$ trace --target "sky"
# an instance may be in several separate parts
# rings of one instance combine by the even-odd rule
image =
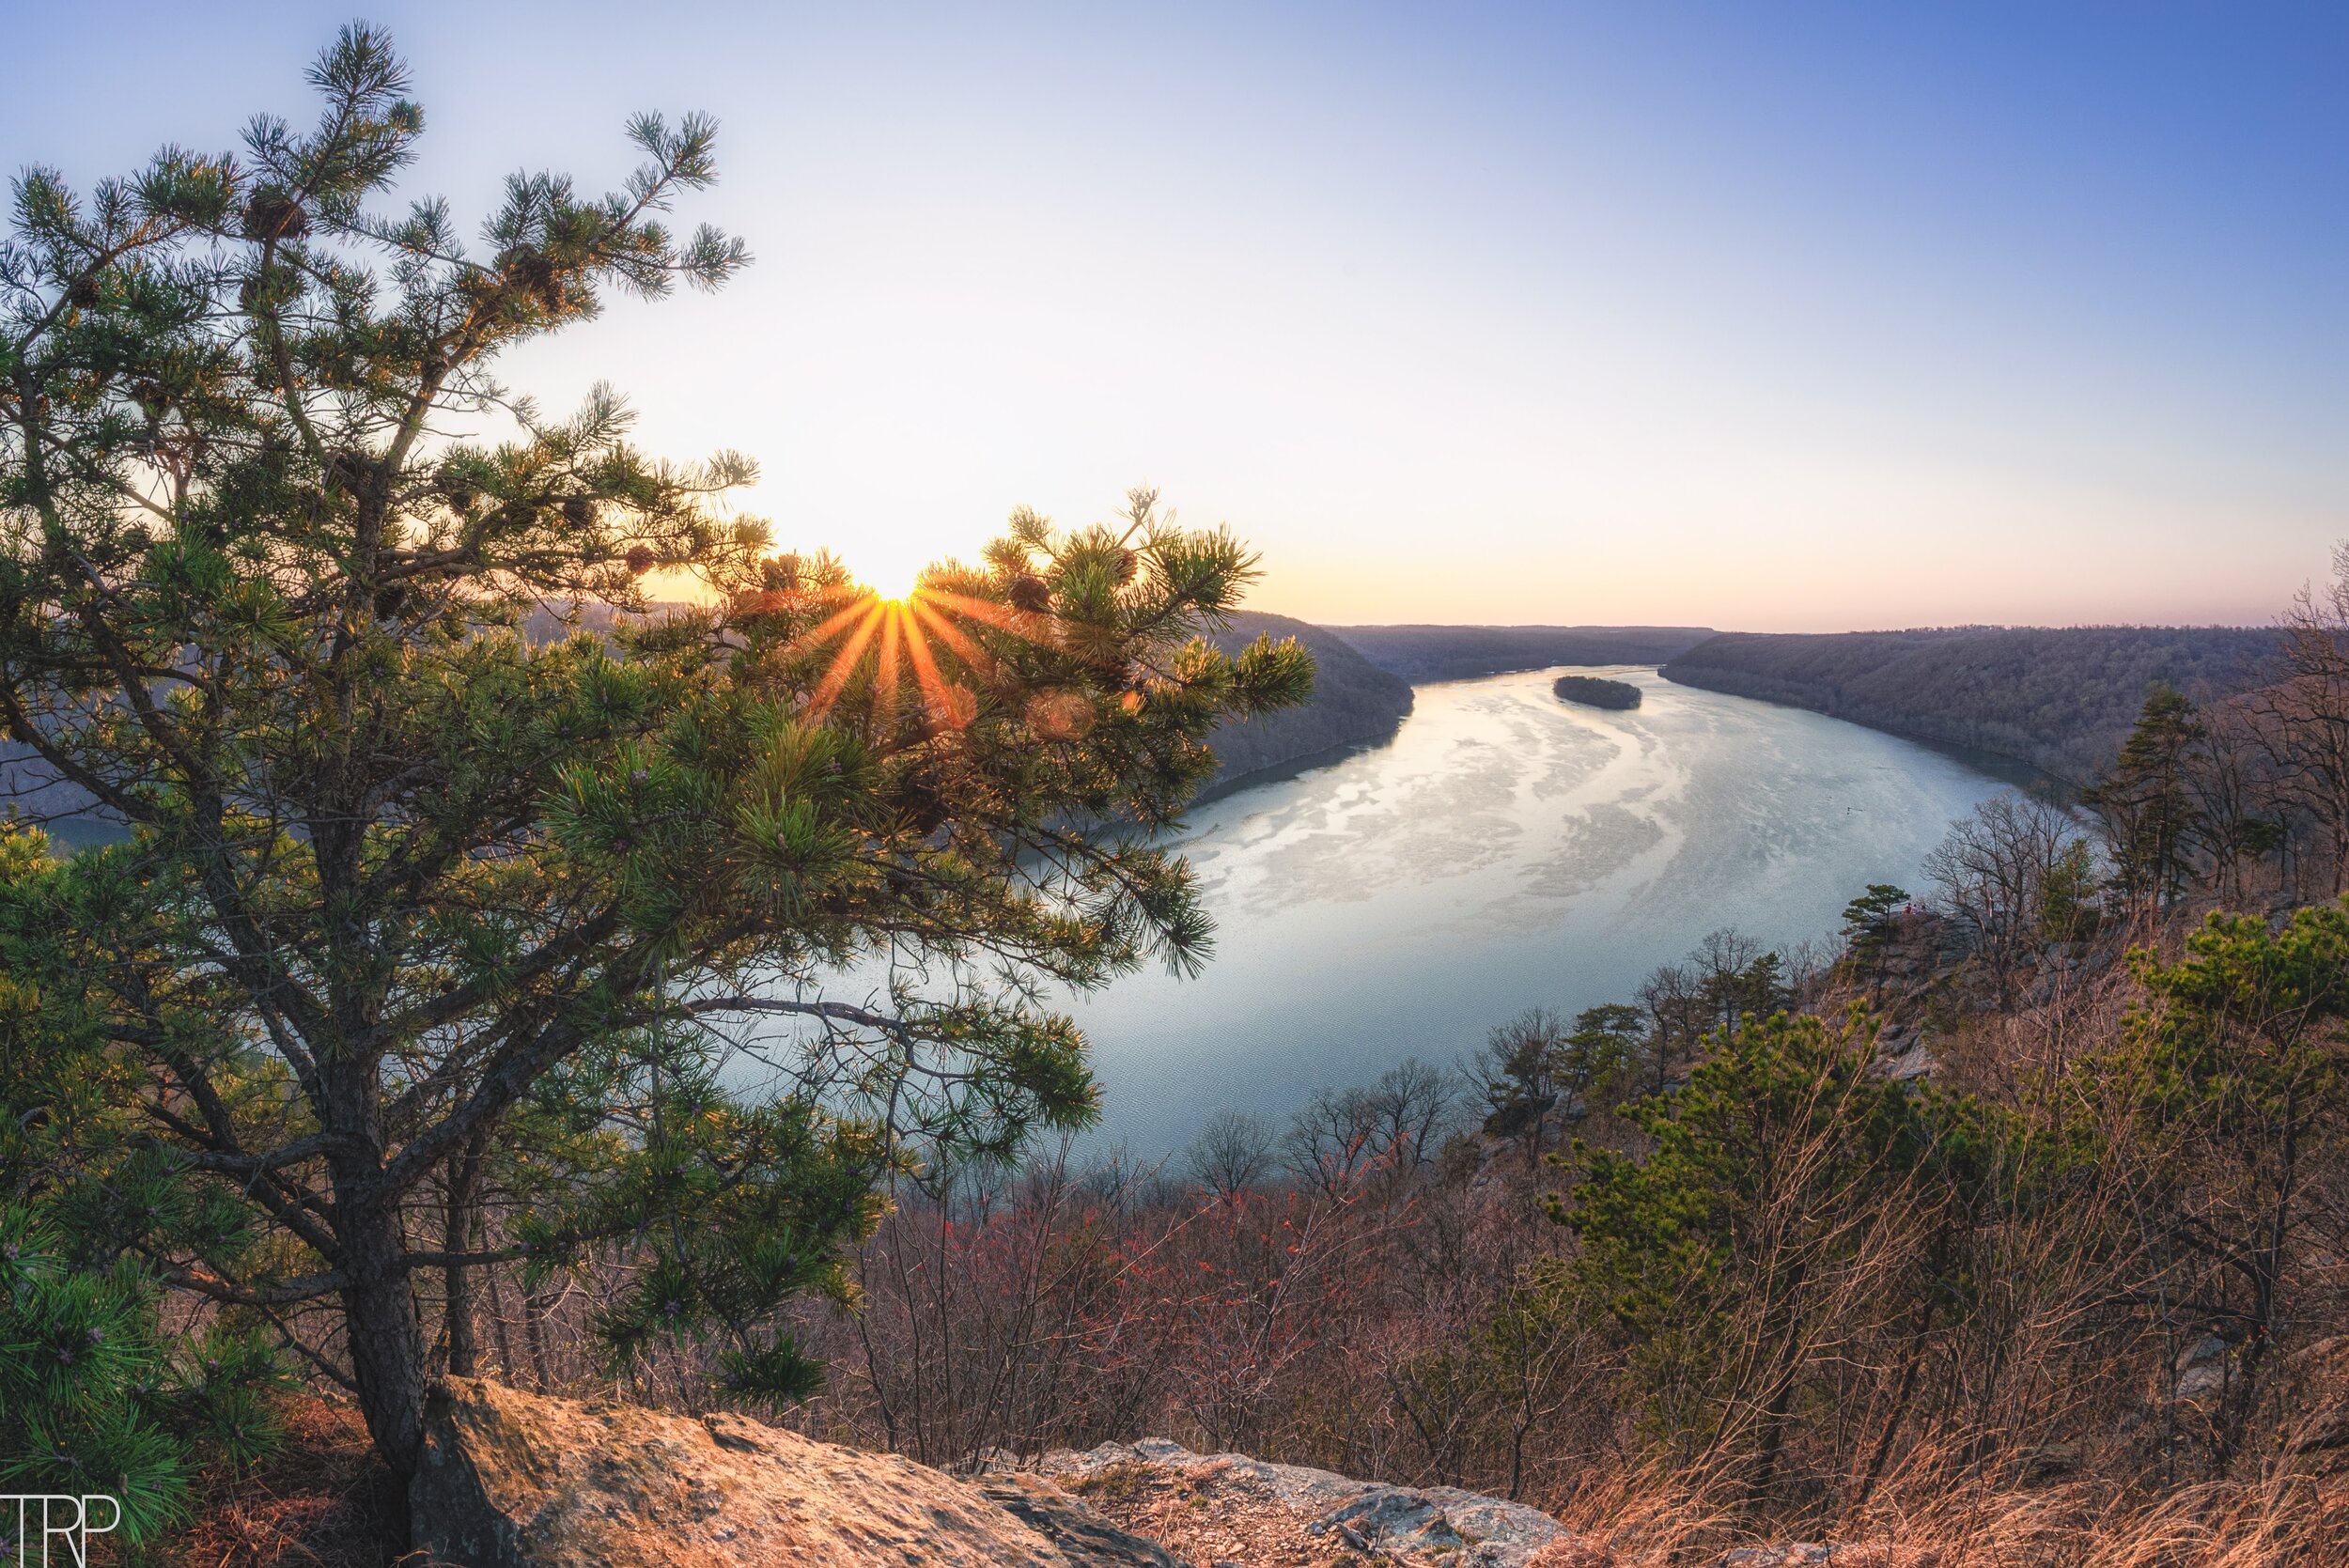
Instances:
[[[796,547],[829,546],[882,589],[940,555],[972,556],[1016,505],[1081,524],[1148,484],[1190,524],[1228,523],[1264,556],[1253,606],[1322,621],[1701,625],[1793,631],[1964,623],[2267,622],[2349,528],[2349,5],[1823,2],[1552,5],[530,5],[0,4],[12,59],[0,98],[0,163],[55,164],[79,182],[133,167],[164,140],[225,150],[256,111],[310,118],[303,66],[354,14],[388,26],[412,63],[428,135],[403,188],[484,214],[511,169],[551,167],[607,188],[634,163],[620,127],[638,109],[718,116],[722,181],[678,211],[744,236],[756,263],[721,294],[633,304],[513,355],[506,379],[560,409],[602,379],[628,394],[646,446],[680,458],[734,447],[763,469],[743,503]]]

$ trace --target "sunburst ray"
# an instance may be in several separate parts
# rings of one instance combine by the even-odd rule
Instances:
[[[855,624],[811,696],[808,711],[819,719],[827,713],[845,689],[853,670],[885,614],[884,603],[876,598],[865,601],[863,615]]]
[[[974,711],[975,694],[941,666],[941,649],[982,681],[992,677],[996,660],[957,619],[1032,642],[1039,640],[1047,618],[977,597],[920,585],[901,598],[887,598],[865,589],[786,645],[793,654],[810,654],[830,646],[832,654],[808,701],[808,712],[819,720],[840,702],[870,650],[870,706],[874,717],[885,723],[895,714],[902,689],[909,679],[917,690],[931,731],[967,726]]]

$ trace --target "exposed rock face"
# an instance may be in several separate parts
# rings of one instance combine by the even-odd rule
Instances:
[[[2226,1339],[2207,1333],[2180,1352],[2176,1365],[2177,1375],[2171,1397],[2181,1402],[2195,1402],[2217,1397],[2227,1391],[2232,1369],[2233,1348]]]
[[[1014,1473],[979,1484],[976,1491],[1059,1546],[1077,1562],[1099,1568],[1188,1568],[1159,1544],[1122,1530],[1045,1478],[1034,1474]]]
[[[1552,1518],[1530,1507],[1449,1487],[1417,1489],[1353,1480],[1315,1468],[1276,1465],[1236,1454],[1199,1455],[1163,1439],[1146,1439],[1133,1444],[1107,1444],[1083,1453],[1063,1452],[1048,1455],[1038,1467],[1044,1475],[1083,1493],[1108,1494],[1100,1482],[1143,1470],[1169,1472],[1207,1483],[1206,1496],[1193,1498],[1214,1511],[1252,1491],[1287,1512],[1304,1539],[1330,1547],[1332,1558],[1348,1551],[1397,1562],[1447,1564],[1455,1568],[1523,1568],[1538,1552],[1566,1539],[1569,1533]]]
[[[1534,1509],[1453,1488],[1408,1489],[1231,1454],[1201,1455],[1159,1439],[1047,1456],[1036,1473],[992,1474],[968,1483],[901,1457],[835,1447],[725,1413],[693,1420],[632,1406],[596,1405],[527,1394],[485,1381],[450,1378],[436,1387],[427,1407],[427,1456],[410,1492],[415,1543],[434,1568],[732,1568],[787,1563],[796,1568],[1321,1568],[1367,1559],[1405,1568],[1562,1568],[1581,1563],[1577,1538]]]
[[[1040,1481],[980,1490],[910,1460],[821,1444],[729,1414],[692,1420],[630,1406],[598,1406],[531,1395],[480,1380],[445,1379],[428,1402],[426,1463],[410,1489],[415,1540],[434,1562],[475,1568],[731,1568],[786,1563],[810,1568],[1174,1568],[1175,1560]]]

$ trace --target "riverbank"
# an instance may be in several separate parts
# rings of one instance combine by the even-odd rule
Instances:
[[[1812,713],[1673,686],[1647,671],[1606,671],[1642,689],[1643,707],[1625,714],[1561,705],[1550,691],[1554,670],[1424,686],[1393,740],[1237,786],[1193,809],[1182,846],[1219,928],[1215,959],[1191,979],[1148,969],[1069,1005],[1093,1040],[1105,1099],[1100,1141],[1151,1159],[1184,1145],[1215,1112],[1238,1109],[1282,1118],[1327,1085],[1366,1082],[1408,1055],[1445,1063],[1476,1047],[1490,1027],[1531,1005],[1570,1011],[1628,997],[1648,972],[1727,924],[1776,947],[1830,932],[1854,891],[1878,881],[1916,887],[1923,859],[1952,822],[2008,784],[1929,748]]]
[[[2199,698],[2237,694],[2263,683],[2279,640],[2268,629],[2129,627],[2037,629],[1973,627],[1831,634],[1719,633],[1661,664],[1664,677],[1682,685],[1801,707],[1917,740],[1999,756],[2077,788],[2108,767],[2154,684],[2165,683]]]

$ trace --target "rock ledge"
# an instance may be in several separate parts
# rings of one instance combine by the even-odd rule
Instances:
[[[1299,1518],[1305,1535],[1375,1558],[1405,1562],[1439,1561],[1451,1568],[1523,1568],[1544,1549],[1569,1540],[1569,1532],[1554,1519],[1532,1507],[1451,1487],[1416,1488],[1358,1481],[1317,1468],[1272,1464],[1237,1453],[1197,1454],[1165,1439],[1143,1439],[1131,1444],[1106,1444],[1083,1453],[1064,1451],[1046,1455],[1037,1472],[1076,1491],[1131,1466],[1260,1488]]]
[[[601,1406],[524,1393],[488,1382],[450,1377],[435,1387],[428,1405],[426,1460],[410,1491],[414,1541],[433,1563],[476,1568],[737,1568],[782,1563],[820,1568],[1174,1568],[1174,1560],[1042,1482],[1022,1487],[1016,1506],[910,1459],[826,1445],[728,1413],[692,1420],[627,1405]]]

